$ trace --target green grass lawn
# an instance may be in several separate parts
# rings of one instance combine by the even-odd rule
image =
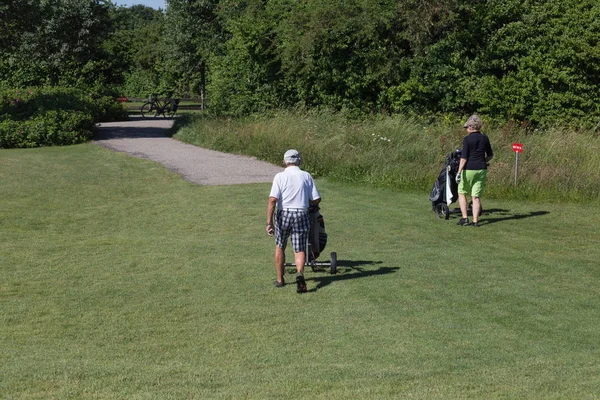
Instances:
[[[306,271],[310,293],[298,296],[293,285],[274,289],[273,242],[264,232],[269,184],[210,187],[192,185],[154,163],[88,144],[62,148],[0,151],[0,399],[204,399],[273,398],[348,399],[517,398],[592,399],[600,394],[600,249],[598,245],[600,218],[596,205],[581,205],[485,201],[481,228],[457,227],[454,218],[447,221],[434,218],[427,193],[406,193],[318,181],[329,240],[326,252],[337,251],[339,274]]]

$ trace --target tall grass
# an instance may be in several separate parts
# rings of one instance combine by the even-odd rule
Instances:
[[[303,155],[305,168],[315,175],[339,181],[371,184],[377,186],[429,191],[443,164],[446,156],[461,145],[465,131],[460,125],[449,121],[425,122],[409,117],[376,117],[364,122],[349,121],[336,114],[322,113],[301,114],[282,112],[269,118],[219,119],[202,116],[190,117],[179,121],[179,132],[175,137],[186,142],[222,151],[249,155],[275,163],[280,163],[284,151],[289,148],[297,148]],[[515,125],[487,128],[483,131],[490,136],[495,155],[490,167],[487,197],[571,201],[597,201],[600,197],[600,139],[592,132],[578,132],[559,129],[529,132]],[[517,186],[514,182],[515,155],[512,150],[512,142],[521,142],[525,151],[520,155]]]

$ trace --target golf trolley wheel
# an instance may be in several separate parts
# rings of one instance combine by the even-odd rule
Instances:
[[[332,252],[330,255],[330,273],[332,274],[336,274],[337,272],[337,254],[336,252]]]
[[[449,208],[446,204],[442,203],[436,205],[435,210],[436,216],[439,218],[449,219],[449,216],[450,212]]]

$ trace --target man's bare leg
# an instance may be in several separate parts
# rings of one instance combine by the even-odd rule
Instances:
[[[277,281],[279,282],[283,282],[284,278],[284,272],[285,254],[285,250],[281,248],[278,246],[276,246],[274,260],[275,258],[275,264],[277,276]]]
[[[297,293],[303,293],[307,291],[306,283],[303,276],[304,266],[306,258],[305,252],[294,252],[297,272],[296,282],[297,286]]]
[[[302,275],[303,275],[304,267],[306,258],[305,253],[306,252],[295,252],[294,254],[295,258],[295,262],[297,271],[297,274]]]

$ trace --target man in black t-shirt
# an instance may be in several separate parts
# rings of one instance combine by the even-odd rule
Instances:
[[[467,206],[467,195],[472,196],[472,209],[473,221],[472,226],[478,227],[478,219],[481,209],[481,197],[485,191],[485,187],[487,174],[487,164],[493,157],[493,152],[488,137],[480,132],[482,125],[480,117],[474,114],[467,121],[464,125],[468,133],[463,140],[461,158],[457,174],[459,201],[462,217],[457,225],[465,226],[470,224],[468,219]]]

